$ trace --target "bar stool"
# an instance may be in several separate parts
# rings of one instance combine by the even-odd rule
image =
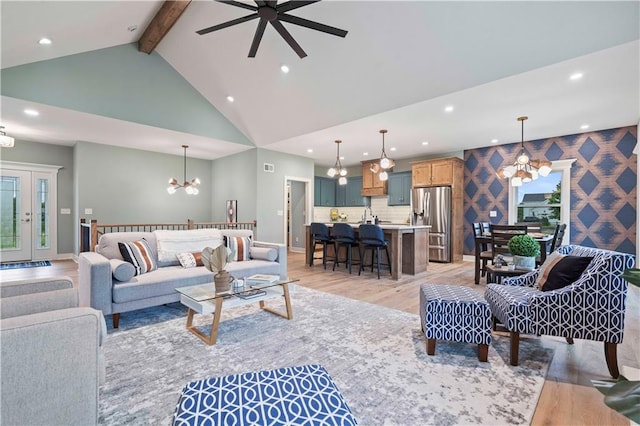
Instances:
[[[391,263],[388,248],[389,242],[384,239],[384,233],[380,226],[373,224],[361,224],[359,228],[360,249],[359,247],[361,263],[359,271],[359,275],[365,266],[370,266],[364,264],[367,249],[372,251],[371,270],[373,272],[373,252],[375,249],[378,279],[380,279],[380,249],[384,248],[387,259],[387,264],[390,274],[391,272]]]
[[[326,271],[326,266],[327,260],[333,260],[336,256],[328,256],[327,249],[328,244],[333,244],[333,238],[330,234],[328,226],[323,223],[313,222],[315,223],[311,223],[310,228],[311,237],[313,241],[312,255],[311,257],[309,266],[313,266],[313,259],[321,259],[318,257],[314,257],[313,253],[315,253],[317,243],[322,245],[322,257],[321,257],[324,268]]]
[[[355,231],[351,225],[344,223],[335,223],[333,226],[333,235],[335,247],[335,255],[333,269],[335,272],[335,268],[339,261],[340,257],[339,255],[341,246],[346,248],[346,265],[349,270],[349,274],[351,274],[353,261],[352,251],[353,247],[359,245],[358,240],[355,235]],[[361,262],[356,264],[360,264]]]

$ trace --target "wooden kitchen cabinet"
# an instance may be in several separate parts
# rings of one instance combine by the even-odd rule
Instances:
[[[362,185],[361,196],[373,196],[386,195],[388,191],[387,188],[387,181],[382,181],[378,178],[380,173],[373,173],[370,169],[371,163],[378,163],[380,160],[375,160],[369,161],[362,162]]]
[[[456,179],[457,170],[462,168],[463,160],[454,157],[442,159],[417,162],[412,164],[412,187],[441,186],[446,186],[453,185]]]

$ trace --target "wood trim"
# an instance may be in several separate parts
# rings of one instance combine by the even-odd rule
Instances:
[[[191,2],[191,0],[166,0],[163,4],[145,30],[138,42],[138,47],[139,51],[149,54],[151,53],[174,25]]]

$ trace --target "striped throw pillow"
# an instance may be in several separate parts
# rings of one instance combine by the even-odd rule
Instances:
[[[157,269],[157,263],[145,238],[137,241],[124,243],[118,241],[118,246],[123,259],[133,265],[135,269],[135,275],[140,275]]]
[[[241,237],[225,236],[224,239],[225,244],[233,253],[233,261],[245,261],[250,260],[251,237]]]

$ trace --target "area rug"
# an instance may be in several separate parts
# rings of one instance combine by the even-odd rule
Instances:
[[[40,267],[47,266],[51,266],[51,263],[48,261],[33,261],[29,262],[24,262],[2,263],[0,265],[0,270],[14,269],[27,268]]]
[[[224,311],[216,346],[208,346],[185,329],[186,309],[178,303],[122,314],[119,330],[110,329],[104,343],[107,371],[106,380],[100,390],[100,425],[169,424],[182,387],[193,380],[242,372],[308,364],[322,364],[332,377],[361,425],[382,425],[527,424],[531,421],[553,353],[540,345],[538,339],[524,340],[520,346],[520,366],[509,366],[509,341],[507,337],[496,337],[489,350],[489,363],[478,362],[476,345],[458,343],[438,342],[435,356],[427,356],[418,316],[297,286],[292,295],[294,319],[288,320],[263,311],[255,304]],[[211,316],[199,316],[200,322],[210,324]],[[282,305],[282,301],[273,301],[270,305]]]

